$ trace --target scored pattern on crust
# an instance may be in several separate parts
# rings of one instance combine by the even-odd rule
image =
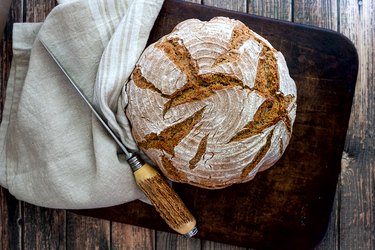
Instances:
[[[198,75],[198,68],[196,62],[192,59],[190,54],[184,45],[182,41],[172,37],[172,39],[156,43],[155,47],[163,50],[168,57],[176,66],[179,69],[187,76],[187,82],[184,86],[173,93],[174,94],[168,95],[164,94],[151,83],[146,80],[141,74],[141,70],[137,67],[134,73],[133,81],[140,88],[146,88],[158,92],[165,98],[169,99],[164,106],[163,113],[165,114],[169,109],[182,104],[205,99],[215,93],[215,91],[238,86],[243,88],[248,87],[243,85],[241,80],[234,76],[221,73]]]
[[[167,177],[175,181],[184,182],[207,188],[221,188],[232,184],[251,180],[259,170],[264,170],[276,162],[284,152],[291,136],[293,123],[295,118],[296,94],[294,82],[289,76],[285,62],[281,54],[274,49],[266,40],[249,29],[241,22],[226,18],[215,18],[208,22],[203,22],[193,19],[182,22],[168,35],[146,49],[139,60],[128,85],[129,104],[126,111],[132,126],[133,135],[139,146],[160,168]],[[281,77],[284,82],[280,83]]]
[[[151,133],[146,135],[143,141],[139,142],[139,145],[142,149],[146,150],[150,148],[157,148],[162,150],[175,157],[174,149],[177,144],[185,137],[186,137],[197,123],[202,119],[202,115],[204,110],[204,107],[191,116],[185,120],[181,122],[169,127],[165,129],[159,134]]]

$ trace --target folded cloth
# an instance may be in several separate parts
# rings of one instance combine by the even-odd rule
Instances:
[[[137,147],[131,135],[129,125],[123,110],[127,101],[124,87],[138,58],[145,47],[150,32],[164,0],[61,0],[42,24],[15,24],[13,31],[13,49],[14,53],[0,132],[1,157],[0,162],[0,184],[6,188],[17,198],[40,206],[70,209],[95,208],[116,205],[145,197],[136,186],[130,168],[118,147],[96,119],[42,45],[40,39],[50,48],[74,80],[99,109],[126,146],[137,152]]]

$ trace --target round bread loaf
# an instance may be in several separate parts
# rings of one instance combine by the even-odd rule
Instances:
[[[169,179],[211,189],[223,188],[235,183],[247,182],[253,178],[257,172],[271,167],[282,155],[289,142],[296,113],[296,86],[289,74],[285,60],[282,54],[274,49],[269,42],[239,21],[223,17],[216,17],[207,22],[194,19],[189,19],[177,25],[172,32],[145,49],[138,62],[127,85],[128,101],[126,113],[132,127],[132,134],[138,145]]]

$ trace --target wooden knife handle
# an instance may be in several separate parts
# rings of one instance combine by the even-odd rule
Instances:
[[[183,202],[168,184],[161,174],[149,165],[144,163],[141,167],[134,172],[136,182],[140,188],[150,200],[160,215],[170,227],[177,232],[189,238],[197,234],[196,221]]]

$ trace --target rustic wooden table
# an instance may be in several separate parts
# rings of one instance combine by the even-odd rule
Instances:
[[[375,65],[374,61],[375,33],[375,2],[371,0],[322,0],[318,1],[302,0],[269,0],[265,1],[255,0],[189,0],[198,3],[284,20],[312,25],[334,30],[343,33],[355,44],[359,57],[359,72],[349,128],[347,133],[346,144],[342,159],[342,170],[339,180],[330,224],[326,236],[317,249],[375,249],[375,140],[375,86],[374,77]],[[224,244],[196,239],[186,239],[178,235],[77,215],[67,211],[41,208],[17,200],[1,187],[0,192],[0,249],[144,249],[241,249],[241,248]],[[2,110],[11,60],[11,44],[12,22],[41,22],[56,4],[55,0],[27,0],[19,1],[13,0],[0,50],[1,57],[0,76],[1,89],[0,94],[0,110]]]

